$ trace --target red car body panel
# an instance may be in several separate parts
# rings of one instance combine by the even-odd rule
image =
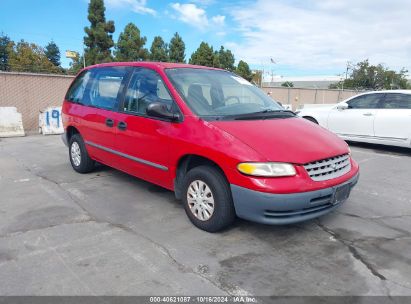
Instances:
[[[223,170],[229,183],[256,191],[282,194],[312,191],[340,184],[358,174],[359,169],[357,163],[351,159],[351,171],[341,177],[319,182],[314,181],[309,177],[302,164],[338,155],[349,153],[348,145],[332,133],[312,123],[300,118],[274,119],[245,121],[206,121],[197,117],[185,103],[167,77],[164,70],[168,68],[206,68],[197,66],[165,63],[139,63],[113,63],[94,66],[86,69],[107,66],[129,66],[144,67],[155,70],[159,73],[184,117],[183,122],[169,122],[157,119],[87,107],[65,101],[63,105],[63,122],[66,129],[70,126],[77,128],[86,141],[90,141],[133,157],[140,158],[167,168],[166,170],[151,167],[106,151],[87,145],[87,150],[93,159],[173,191],[176,174],[179,161],[188,155],[198,155],[213,161]],[[236,169],[239,162],[260,162],[269,161],[294,163],[297,172],[297,176],[273,178],[251,177],[241,173]],[[120,131],[116,128],[109,128],[104,124],[107,117],[113,120],[116,126],[120,121],[126,122],[128,127],[126,131]]]
[[[347,153],[347,147],[346,143],[338,139],[336,135],[319,126],[299,117],[294,118],[259,120],[225,121],[214,121],[212,124],[231,134],[259,152],[264,156],[266,161],[283,162],[298,164],[304,164],[321,159],[325,159],[337,155],[341,155]]]

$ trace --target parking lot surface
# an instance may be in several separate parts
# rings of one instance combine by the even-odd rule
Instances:
[[[361,165],[360,181],[349,199],[338,211],[314,221],[290,226],[268,226],[237,220],[232,228],[221,233],[211,234],[195,228],[189,221],[180,202],[175,199],[173,193],[115,170],[100,165],[94,173],[81,175],[72,171],[68,158],[68,152],[58,136],[31,136],[22,138],[0,139],[0,295],[253,295],[257,296],[282,295],[411,295],[411,154],[409,150],[366,145],[351,145],[353,156]]]

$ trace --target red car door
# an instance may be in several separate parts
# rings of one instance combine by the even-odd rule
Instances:
[[[124,67],[112,67],[96,68],[91,71],[91,78],[85,92],[86,97],[85,99],[89,109],[93,109],[93,113],[90,113],[87,117],[87,135],[84,139],[88,150],[91,156],[98,161],[111,166],[116,167],[116,163],[118,162],[119,156],[115,154],[115,144],[118,120],[118,107],[120,101],[130,68]]]
[[[169,168],[169,152],[171,148],[170,135],[179,128],[179,124],[163,120],[153,118],[146,116],[146,109],[149,104],[154,101],[165,103],[170,109],[175,106],[173,101],[160,75],[153,70],[139,67],[135,69],[131,77],[124,101],[118,114],[118,123],[116,141],[116,146],[119,152],[124,156],[121,165],[121,169],[134,175],[163,186],[170,189],[172,185],[172,179]]]

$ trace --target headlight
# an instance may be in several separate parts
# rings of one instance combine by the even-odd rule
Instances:
[[[237,169],[242,173],[249,175],[256,176],[273,177],[288,176],[292,176],[296,175],[295,167],[291,164],[285,163],[277,163],[273,162],[265,163],[250,162],[248,163],[242,163],[238,164]]]

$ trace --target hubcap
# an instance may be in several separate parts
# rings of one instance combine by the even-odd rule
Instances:
[[[80,164],[81,162],[81,151],[78,143],[77,142],[73,142],[71,146],[71,158],[73,163],[77,168]]]
[[[187,192],[187,200],[189,208],[193,215],[198,219],[202,221],[206,221],[210,219],[214,212],[214,199],[213,194],[209,186],[205,182],[198,180],[194,180],[189,186]]]

